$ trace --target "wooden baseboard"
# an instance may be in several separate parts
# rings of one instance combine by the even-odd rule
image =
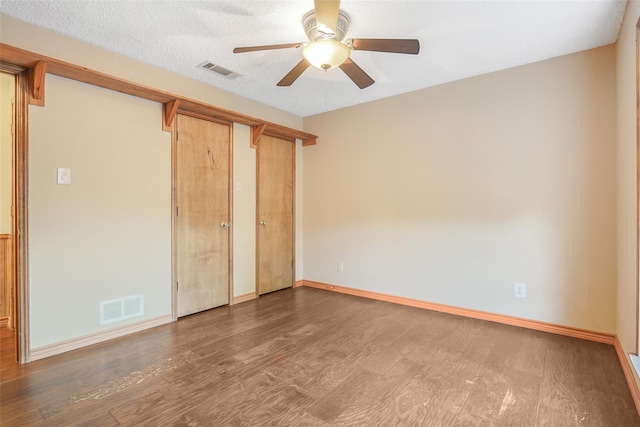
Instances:
[[[8,327],[8,317],[3,317],[1,318],[0,319],[0,327]]]
[[[636,380],[634,372],[634,369],[631,364],[631,361],[628,356],[624,351],[620,342],[616,335],[614,346],[631,393],[636,409],[640,415],[640,389]]]
[[[87,346],[123,336],[172,322],[173,320],[171,315],[166,315],[137,323],[123,326],[68,340],[36,348],[30,350],[29,360],[33,361],[41,359]]]
[[[304,286],[312,287],[357,296],[436,311],[467,317],[484,320],[552,333],[593,341],[614,345],[617,337],[613,334],[604,333],[567,326],[503,315],[424,301],[374,292],[355,289],[341,286],[306,280],[302,280]]]
[[[298,280],[294,282],[294,286],[293,287],[295,288],[299,287],[304,286],[304,282],[306,281],[303,280]]]
[[[257,296],[255,292],[251,292],[251,293],[244,294],[233,298],[233,305],[252,300],[257,298]]]

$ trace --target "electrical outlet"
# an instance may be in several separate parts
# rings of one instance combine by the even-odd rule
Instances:
[[[514,296],[520,298],[526,298],[526,284],[524,283],[514,283]]]
[[[70,185],[70,178],[71,180],[70,172],[70,168],[57,168],[57,183],[63,185]]]
[[[338,262],[337,265],[338,272],[343,272],[344,270],[344,263],[342,262]]]

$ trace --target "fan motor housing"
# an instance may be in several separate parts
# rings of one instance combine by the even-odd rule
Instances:
[[[312,42],[329,38],[332,38],[340,42],[342,42],[348,30],[350,24],[350,20],[347,14],[341,10],[339,12],[335,36],[328,37],[317,30],[317,26],[315,14],[315,10],[311,10],[304,15],[302,21],[304,30],[307,35],[308,39]]]

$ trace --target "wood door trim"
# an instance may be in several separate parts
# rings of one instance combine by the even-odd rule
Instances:
[[[30,98],[29,87],[29,70],[19,64],[0,62],[0,71],[5,73],[14,74],[16,87],[14,136],[13,191],[13,206],[14,212],[12,248],[14,258],[14,268],[13,275],[15,298],[13,310],[17,341],[17,358],[19,363],[28,363],[30,359],[29,287],[28,264],[28,149],[28,131],[29,127],[28,114],[28,107]],[[0,61],[2,57],[0,51]]]
[[[234,218],[233,202],[234,176],[233,170],[234,148],[234,128],[233,123],[229,123],[229,148],[228,171],[228,214],[229,222],[231,225],[228,230],[229,235],[228,240],[228,305],[230,306],[234,304],[234,277],[233,273],[234,269],[233,257],[233,240],[235,223]]]
[[[266,134],[281,138],[301,139],[307,145],[314,145],[317,141],[318,136],[223,108],[139,84],[84,67],[1,43],[0,44],[0,60],[33,70],[40,62],[47,65],[40,65],[40,69],[46,66],[46,72],[52,74],[145,99],[160,103],[164,105],[172,102],[179,101],[178,113],[190,112],[214,119],[238,123],[250,126],[266,125]],[[44,105],[44,90],[42,86],[38,91]],[[166,121],[163,113],[162,127],[166,127]]]
[[[176,269],[177,263],[177,240],[176,236],[177,230],[176,226],[177,206],[177,143],[176,120],[172,120],[170,125],[164,129],[171,133],[171,317],[173,322],[177,321],[177,273]]]
[[[635,300],[636,304],[636,321],[635,336],[636,340],[635,345],[635,354],[640,356],[640,252],[637,248],[640,248],[640,18],[636,25],[636,163],[636,182],[637,186],[636,191],[636,296]]]
[[[296,181],[297,149],[297,145],[296,141],[292,141],[293,145],[292,168],[292,241],[292,287],[295,287],[296,275],[296,192]]]

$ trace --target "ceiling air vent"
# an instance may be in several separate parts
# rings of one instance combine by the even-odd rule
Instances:
[[[225,77],[229,79],[234,79],[240,75],[235,72],[225,68],[219,65],[207,61],[198,65],[198,67],[215,73],[221,76]]]

